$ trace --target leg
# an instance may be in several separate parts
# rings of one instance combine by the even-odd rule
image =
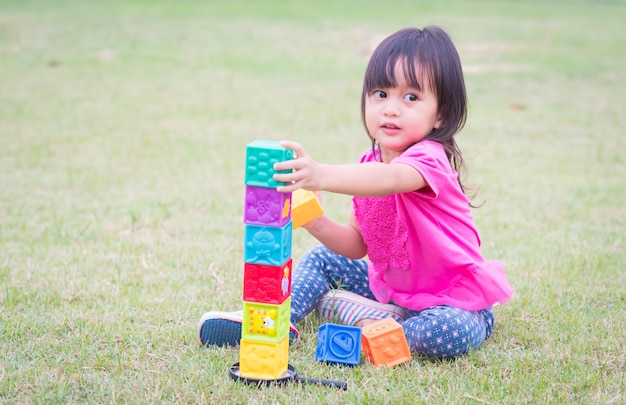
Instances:
[[[302,320],[308,314],[315,309],[317,304],[330,289],[341,288],[372,299],[374,298],[369,288],[367,265],[366,260],[352,260],[333,252],[324,246],[317,246],[305,254],[299,262],[294,271],[292,282],[291,299],[291,320],[294,324]]]
[[[290,342],[299,341],[299,331],[295,328],[294,324],[302,319],[315,308],[316,304],[329,289],[341,287],[360,294],[372,296],[367,277],[367,263],[362,260],[353,261],[335,253],[320,245],[308,252],[299,263],[293,274],[291,297],[291,324],[289,334]],[[220,312],[212,311],[204,314],[198,325],[198,337],[202,345],[233,346],[239,345],[241,334],[243,315],[242,311],[228,312]]]
[[[388,318],[392,318],[401,324],[408,317],[405,309],[391,303],[387,304],[382,304],[374,299],[370,299],[353,292],[342,290],[331,290],[322,297],[317,306],[318,313],[322,319],[332,322],[338,322],[345,325],[362,327],[380,320]]]
[[[294,272],[292,283],[291,302],[291,321],[295,324],[301,320],[316,307],[321,317],[327,320],[335,320],[347,325],[364,326],[358,322],[371,322],[391,316],[399,322],[406,320],[405,310],[395,305],[378,303],[369,287],[368,264],[365,260],[352,260],[337,254],[323,246],[318,246],[307,253],[299,262]]]
[[[437,306],[418,312],[414,312],[411,317],[402,324],[411,352],[437,358],[452,358],[467,353],[471,350],[476,349],[491,335],[494,322],[493,314],[490,308],[479,311],[467,311],[449,306]]]

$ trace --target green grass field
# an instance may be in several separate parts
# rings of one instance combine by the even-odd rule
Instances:
[[[626,80],[626,3],[557,1],[288,1],[154,1],[0,0],[0,403],[260,403],[301,404],[315,403],[626,404]],[[241,309],[243,238],[243,159],[246,144],[256,139],[291,139],[302,143],[316,159],[329,163],[355,162],[370,144],[360,121],[360,87],[369,52],[382,38],[401,27],[443,25],[456,42],[465,68],[471,117],[458,139],[468,164],[468,183],[480,187],[475,214],[486,257],[503,260],[516,295],[509,303],[496,309],[497,323],[494,337],[478,350],[454,361],[432,361],[420,358],[392,369],[377,369],[363,360],[360,367],[346,368],[315,363],[314,356],[319,319],[314,314],[301,323],[302,341],[290,349],[290,362],[305,376],[349,381],[345,392],[309,385],[260,389],[231,382],[226,369],[238,360],[238,349],[200,348],[196,335],[197,321],[204,311]],[[323,194],[325,212],[340,220],[348,220],[350,197]],[[301,229],[294,235],[294,261],[317,243]]]

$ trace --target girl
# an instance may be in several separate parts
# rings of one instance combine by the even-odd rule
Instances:
[[[324,215],[305,225],[305,229],[323,244],[305,254],[294,271],[291,296],[291,338],[298,339],[299,334],[294,325],[316,308],[323,318],[337,320],[348,325],[362,326],[390,316],[401,323],[412,353],[439,358],[458,356],[478,347],[491,335],[494,324],[492,305],[506,302],[513,294],[500,262],[485,259],[480,252],[480,239],[472,219],[470,204],[459,174],[463,168],[463,158],[453,136],[464,126],[467,114],[465,85],[458,53],[448,35],[438,27],[403,29],[386,38],[375,50],[366,69],[361,100],[362,118],[371,142],[371,149],[364,153],[358,164],[330,165],[317,163],[298,142],[284,141],[281,145],[294,151],[297,158],[275,164],[275,170],[293,169],[291,173],[274,175],[274,180],[289,184],[278,188],[279,192],[290,192],[300,188],[315,191],[326,191],[351,195],[353,210],[348,224],[340,224]],[[202,317],[198,330],[201,344],[237,345],[241,335],[241,312],[231,313],[208,312]]]

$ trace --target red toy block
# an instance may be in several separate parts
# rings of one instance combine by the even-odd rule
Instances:
[[[411,355],[404,332],[400,324],[392,318],[387,318],[362,327],[362,346],[366,358],[376,366],[383,366],[392,367],[411,360]]]
[[[243,296],[244,301],[274,304],[281,304],[290,296],[291,290],[292,264],[292,259],[290,259],[282,266],[276,266],[248,263],[244,263]]]

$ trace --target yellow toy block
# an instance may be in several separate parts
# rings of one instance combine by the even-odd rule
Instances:
[[[392,318],[387,318],[362,327],[362,345],[366,358],[376,366],[383,366],[392,367],[411,360],[411,355],[404,332],[400,324]]]
[[[240,374],[242,377],[263,380],[274,380],[279,378],[286,373],[288,366],[289,337],[288,336],[279,343],[264,342],[241,339],[240,350]]]
[[[292,194],[292,211],[291,215],[292,223],[292,228],[296,229],[301,226],[320,216],[324,213],[322,208],[313,192],[302,189],[297,189]]]

